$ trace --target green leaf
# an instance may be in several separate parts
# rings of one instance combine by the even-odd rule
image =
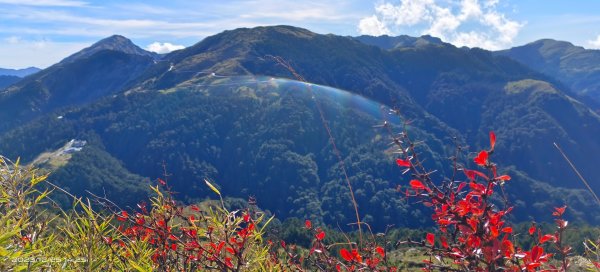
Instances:
[[[217,194],[220,196],[221,194],[219,190],[206,179],[204,179],[205,182],[207,186]]]
[[[130,265],[138,271],[141,272],[148,272],[152,270],[145,268],[134,262],[130,260],[129,262],[129,266]]]
[[[8,232],[1,235],[0,236],[0,245],[6,244],[8,240],[17,235],[20,231],[19,229]]]
[[[263,233],[264,230],[275,217],[274,215],[270,217],[262,227],[260,230],[260,233]]]

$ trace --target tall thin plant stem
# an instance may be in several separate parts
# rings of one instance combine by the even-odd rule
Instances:
[[[584,184],[592,195],[593,195],[595,199],[599,205],[600,207],[600,200],[593,190],[592,189],[586,180],[577,169],[570,159],[567,156],[559,146],[557,143],[553,143],[554,145],[568,163]]]
[[[358,228],[359,234],[359,244],[362,245],[362,224],[358,210],[358,206],[348,174],[346,168],[344,161],[341,155],[341,153],[337,147],[335,140],[331,132],[331,130],[325,118],[321,105],[317,99],[314,99],[315,103],[321,119],[323,125],[325,129],[328,134],[329,140],[332,146],[334,153],[338,160],[350,193],[351,199],[355,213],[356,219],[356,224]],[[283,58],[276,56],[271,56],[277,63],[281,65],[289,71],[297,80],[302,82],[309,83],[306,79],[296,72],[294,68],[287,62]],[[312,89],[309,85],[308,90],[312,96]]]

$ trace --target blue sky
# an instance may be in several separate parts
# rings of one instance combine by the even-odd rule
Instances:
[[[594,0],[420,0],[340,0],[336,1],[290,0],[242,0],[150,1],[40,0],[0,0],[0,68],[21,68],[29,66],[46,67],[102,38],[115,34],[121,34],[131,39],[140,47],[154,51],[165,52],[194,44],[207,36],[233,28],[285,24],[303,27],[318,33],[332,33],[341,35],[380,34],[396,35],[405,34],[416,36],[430,34],[457,45],[493,49],[500,49],[523,44],[542,38],[551,38],[570,41],[585,48],[600,48],[600,1]]]

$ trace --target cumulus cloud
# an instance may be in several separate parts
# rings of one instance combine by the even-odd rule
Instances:
[[[498,11],[497,7],[500,0],[401,0],[396,5],[389,2],[381,2],[375,6],[375,15],[363,18],[359,23],[358,29],[361,34],[374,35],[397,33],[406,33],[407,29],[418,30],[422,35],[427,34],[438,37],[445,41],[459,46],[478,47],[493,50],[509,47],[517,36],[524,23],[509,19],[506,15]]]
[[[375,15],[373,16],[367,17],[360,20],[358,27],[361,34],[376,36],[386,35],[390,34],[390,32],[383,22],[381,22]]]
[[[594,39],[596,40],[592,40],[588,41],[588,43],[591,47],[596,49],[600,49],[600,35],[599,35]]]
[[[162,54],[169,53],[173,51],[178,50],[185,48],[185,46],[181,45],[175,45],[167,42],[163,43],[158,42],[154,42],[146,47],[146,50],[160,54]]]

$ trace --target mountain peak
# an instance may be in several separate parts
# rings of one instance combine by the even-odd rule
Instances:
[[[391,49],[408,47],[413,48],[435,45],[433,46],[449,45],[445,43],[439,38],[428,35],[424,35],[420,37],[414,37],[406,35],[394,36],[383,35],[381,36],[377,36],[361,35],[363,36],[354,37],[354,39],[366,44],[377,46],[385,50],[391,50]]]
[[[525,45],[516,47],[510,49],[495,52],[495,54],[506,56],[518,61],[525,65],[530,67],[537,71],[555,78],[569,86],[575,93],[592,98],[597,102],[600,102],[600,60],[600,51],[587,49],[580,46],[576,46],[569,42],[550,39],[541,39]]]
[[[294,26],[286,25],[276,25],[274,26],[261,26],[250,28],[240,28],[232,30],[229,32],[240,33],[262,34],[277,33],[286,34],[296,36],[305,36],[309,37],[316,36],[317,34],[309,30],[302,28]]]
[[[68,63],[73,61],[77,59],[84,58],[88,57],[100,51],[105,50],[119,51],[124,53],[143,56],[156,57],[156,54],[148,51],[144,50],[133,43],[132,41],[125,37],[120,35],[112,35],[112,36],[105,38],[82,50],[64,59],[61,63]]]
[[[578,49],[584,49],[582,48],[584,47],[576,46],[570,42],[551,39],[541,39],[536,41],[535,41],[525,45],[525,46],[538,47],[536,48],[546,49],[550,48],[557,49],[559,48],[564,50],[577,48]]]
[[[577,46],[569,42],[551,39],[542,39],[520,46],[505,50],[497,51],[500,55],[508,55],[525,63],[540,62],[549,62],[545,64],[553,63],[552,67],[559,67],[559,64],[564,56],[586,51],[583,47]]]

